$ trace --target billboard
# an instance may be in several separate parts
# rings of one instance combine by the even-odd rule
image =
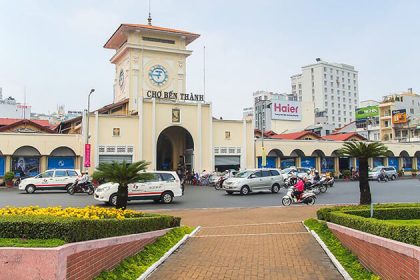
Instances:
[[[379,117],[379,109],[378,105],[374,105],[376,106],[369,106],[365,107],[357,108],[355,113],[356,119],[356,121],[364,121],[369,118],[378,117]]]
[[[400,109],[398,110],[392,110],[392,121],[394,124],[398,124],[405,123],[407,122],[407,118],[406,109]]]
[[[272,119],[275,120],[294,120],[298,121],[302,119],[301,108],[301,103],[296,101],[290,101],[284,100],[286,101],[273,101],[271,105],[272,113]]]
[[[19,177],[31,177],[35,176],[39,174],[40,168],[39,170],[40,164],[40,158],[38,157],[25,157],[19,156],[17,157],[13,157],[12,160],[12,170],[18,178]]]

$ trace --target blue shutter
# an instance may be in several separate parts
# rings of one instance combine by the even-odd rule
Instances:
[[[49,157],[48,160],[48,169],[74,169],[75,163],[75,158],[73,157]]]
[[[5,157],[0,157],[0,176],[4,176],[5,174]]]

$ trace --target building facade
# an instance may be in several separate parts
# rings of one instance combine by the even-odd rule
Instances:
[[[331,63],[317,59],[317,63],[308,65],[302,67],[302,73],[291,76],[291,91],[297,98],[297,100],[304,102],[313,102],[315,110],[318,114],[322,114],[325,118],[324,122],[334,125],[336,127],[341,127],[346,124],[355,120],[354,111],[358,106],[359,99],[358,76],[358,72],[353,66],[339,63]]]
[[[13,97],[3,98],[2,88],[0,88],[0,118],[4,118],[19,119],[27,118],[29,119],[31,115],[31,107],[25,104],[21,104],[16,102],[16,101]]]

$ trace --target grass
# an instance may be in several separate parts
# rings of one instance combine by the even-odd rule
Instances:
[[[356,280],[358,279],[362,280],[369,279],[380,279],[380,277],[374,274],[361,265],[356,256],[353,255],[350,250],[344,247],[341,243],[332,233],[329,229],[325,222],[314,219],[309,219],[304,222],[307,227],[317,233],[321,239],[326,245],[331,252],[341,264],[351,277]]]
[[[56,239],[31,239],[11,238],[0,238],[0,247],[55,247],[60,246],[66,243],[64,240]]]
[[[111,271],[105,271],[95,278],[97,280],[123,280],[136,279],[158,260],[171,248],[185,236],[193,231],[193,228],[182,226],[184,227],[175,228],[171,230],[163,236],[159,238],[153,243],[146,246],[142,251],[135,255],[127,258]]]

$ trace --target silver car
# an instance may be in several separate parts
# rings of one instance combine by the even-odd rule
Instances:
[[[368,174],[368,179],[373,180],[377,180],[379,175],[381,174],[381,170],[383,169],[384,170],[384,174],[387,178],[389,180],[394,180],[398,178],[398,173],[395,167],[389,166],[378,166],[371,170]]]
[[[229,194],[233,194],[234,192],[238,192],[242,195],[246,195],[252,192],[266,191],[270,191],[273,193],[279,193],[280,188],[284,186],[284,182],[283,177],[278,169],[254,169],[240,172],[233,177],[228,179],[224,181],[223,185],[223,189]]]

